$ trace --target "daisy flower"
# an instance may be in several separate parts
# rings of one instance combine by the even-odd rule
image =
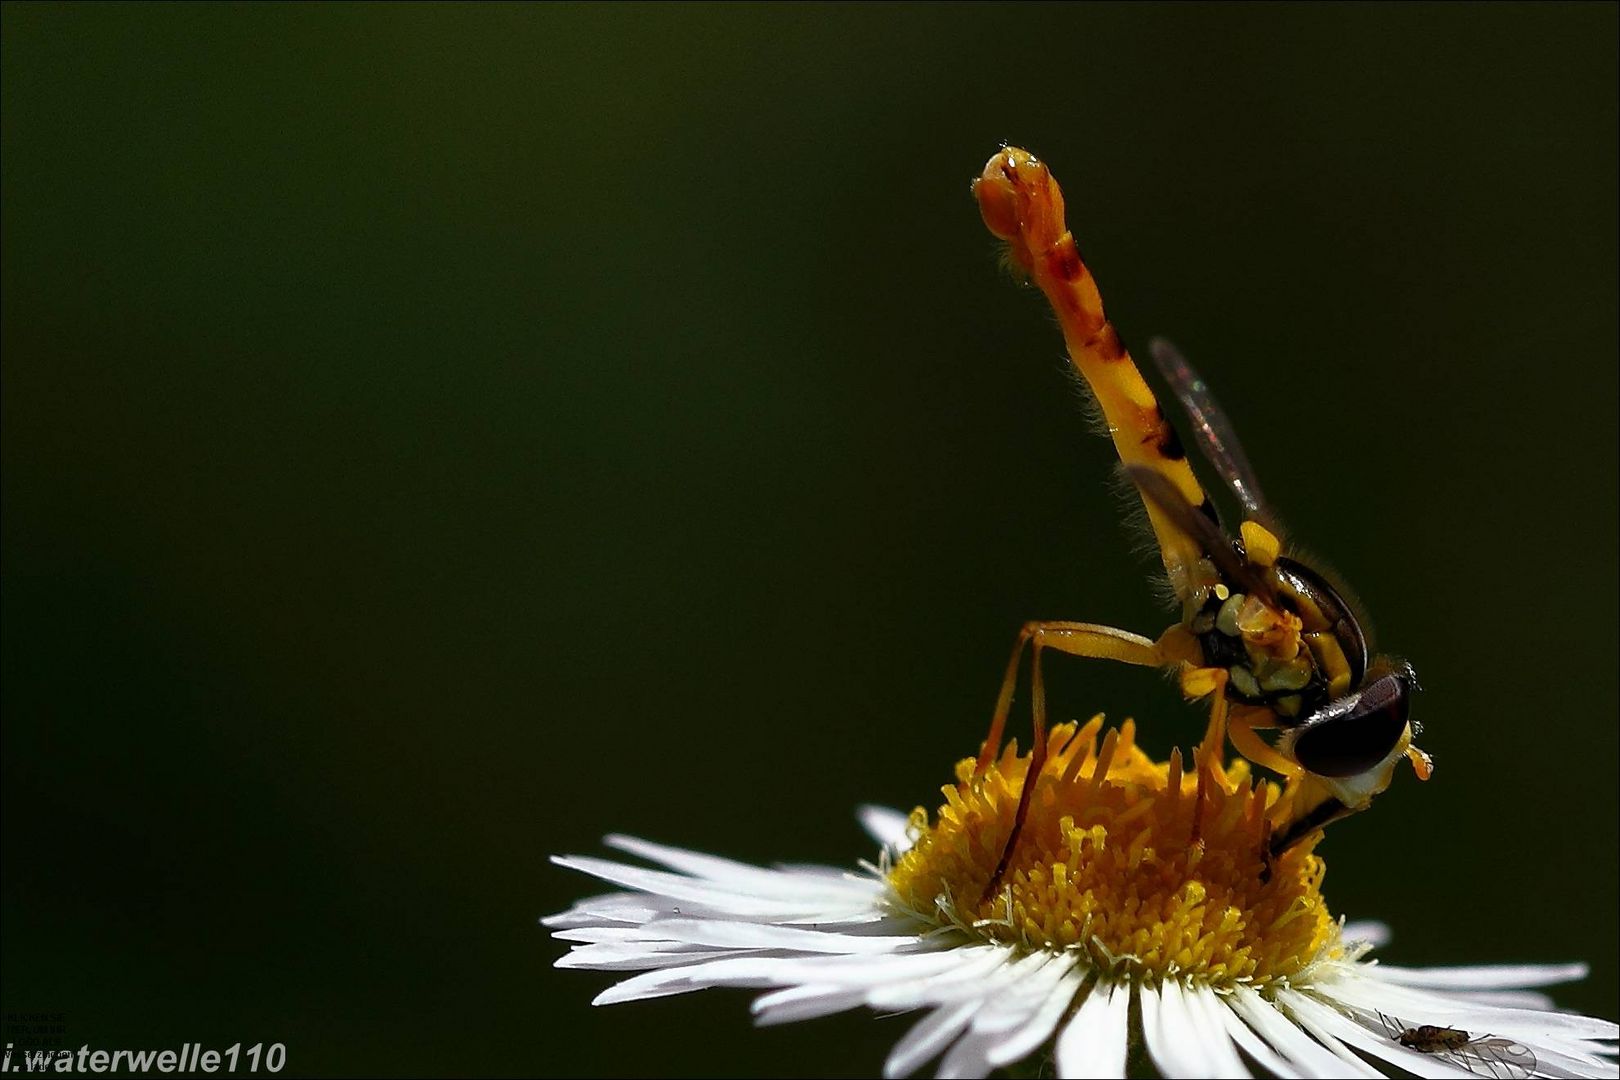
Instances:
[[[1416,969],[1379,964],[1368,955],[1389,936],[1384,926],[1333,918],[1320,891],[1326,867],[1310,839],[1266,861],[1265,811],[1281,795],[1276,784],[1252,778],[1246,761],[1212,765],[1200,815],[1196,776],[1184,771],[1179,753],[1157,763],[1135,745],[1132,723],[1104,732],[1101,718],[1054,728],[1012,861],[987,896],[1031,763],[1012,746],[983,771],[964,760],[936,815],[865,808],[861,819],[883,850],[861,873],[803,865],[762,868],[619,835],[606,843],[659,869],[583,856],[557,857],[555,862],[620,887],[543,921],[572,947],[557,966],[633,973],[594,999],[604,1006],[722,986],[765,989],[752,1006],[758,1024],[794,1022],[857,1008],[920,1015],[882,1063],[885,1077],[905,1077],[935,1060],[940,1077],[980,1077],[1038,1054],[1049,1056],[1061,1077],[1122,1077],[1136,1047],[1167,1077],[1489,1076],[1616,1077],[1616,1023],[1557,1011],[1537,988],[1585,976],[1582,963]]]

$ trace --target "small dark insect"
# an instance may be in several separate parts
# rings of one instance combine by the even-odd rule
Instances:
[[[1389,1036],[1403,1047],[1433,1056],[1474,1074],[1505,1080],[1524,1080],[1534,1075],[1537,1065],[1537,1058],[1526,1046],[1513,1040],[1488,1034],[1474,1035],[1465,1030],[1429,1024],[1410,1025],[1400,1019],[1379,1013],[1379,1018]]]

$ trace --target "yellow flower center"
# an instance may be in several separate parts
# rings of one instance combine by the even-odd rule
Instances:
[[[1154,762],[1134,744],[1134,723],[1108,731],[1100,746],[1101,716],[1082,726],[1062,724],[1051,731],[1048,754],[1008,867],[991,895],[985,895],[1012,828],[1030,760],[1011,747],[979,776],[970,758],[957,765],[958,783],[943,789],[946,800],[932,826],[920,807],[912,817],[920,839],[892,868],[888,880],[901,902],[912,911],[989,939],[1032,949],[1083,949],[1094,967],[1126,977],[1188,977],[1220,987],[1241,981],[1260,988],[1272,980],[1296,975],[1316,960],[1342,953],[1337,926],[1319,892],[1326,867],[1307,840],[1268,862],[1266,811],[1281,796],[1277,784],[1251,780],[1247,761],[1208,763],[1201,796],[1198,775],[1184,772],[1178,750],[1164,763]]]

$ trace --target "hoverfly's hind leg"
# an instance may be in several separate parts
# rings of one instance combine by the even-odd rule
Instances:
[[[1044,685],[1041,666],[1041,652],[1046,647],[1074,656],[1111,660],[1140,666],[1159,667],[1164,661],[1160,647],[1150,639],[1125,631],[1097,624],[1055,621],[1027,623],[1020,631],[1005,673],[990,728],[975,767],[975,777],[984,774],[999,751],[1014,692],[1024,646],[1029,643],[1032,652],[1031,707],[1033,726],[1033,744],[1013,823],[994,873],[987,884],[982,901],[988,901],[999,887],[1011,860],[1047,756]]]
[[[1039,624],[1029,623],[1022,628],[1017,638],[1007,665],[990,726],[975,765],[974,776],[980,776],[986,771],[999,752],[1016,685],[1022,654],[1033,633],[1033,628]]]
[[[1139,666],[1157,667],[1165,662],[1159,644],[1138,635],[1104,625],[1065,621],[1031,621],[1021,628],[1007,665],[990,727],[975,766],[975,775],[982,775],[999,752],[1014,695],[1022,654],[1026,645],[1034,640],[1037,656],[1041,648],[1050,647],[1073,656],[1111,660]],[[1038,678],[1039,662],[1034,665]]]
[[[998,889],[1014,852],[1036,788],[1039,783],[1046,759],[1045,695],[1041,664],[1042,641],[1038,632],[1033,635],[1031,683],[1032,748],[1012,826],[995,869],[986,886],[981,902],[988,902]]]

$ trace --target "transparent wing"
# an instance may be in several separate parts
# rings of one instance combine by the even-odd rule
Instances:
[[[1125,471],[1144,496],[1164,513],[1177,528],[1192,538],[1209,558],[1224,580],[1250,594],[1257,594],[1269,603],[1276,603],[1275,589],[1262,572],[1238,555],[1232,542],[1212,519],[1188,502],[1174,483],[1156,470],[1142,466],[1126,466]]]
[[[1495,1080],[1526,1080],[1534,1075],[1537,1067],[1537,1057],[1524,1045],[1508,1038],[1489,1036],[1472,1040],[1453,1054],[1457,1064],[1477,1074],[1491,1077]]]
[[[1149,345],[1149,351],[1156,365],[1187,412],[1195,438],[1205,456],[1239,501],[1249,518],[1264,521],[1272,518],[1255,474],[1229,421],[1207,385],[1174,345],[1162,338],[1154,338]]]

